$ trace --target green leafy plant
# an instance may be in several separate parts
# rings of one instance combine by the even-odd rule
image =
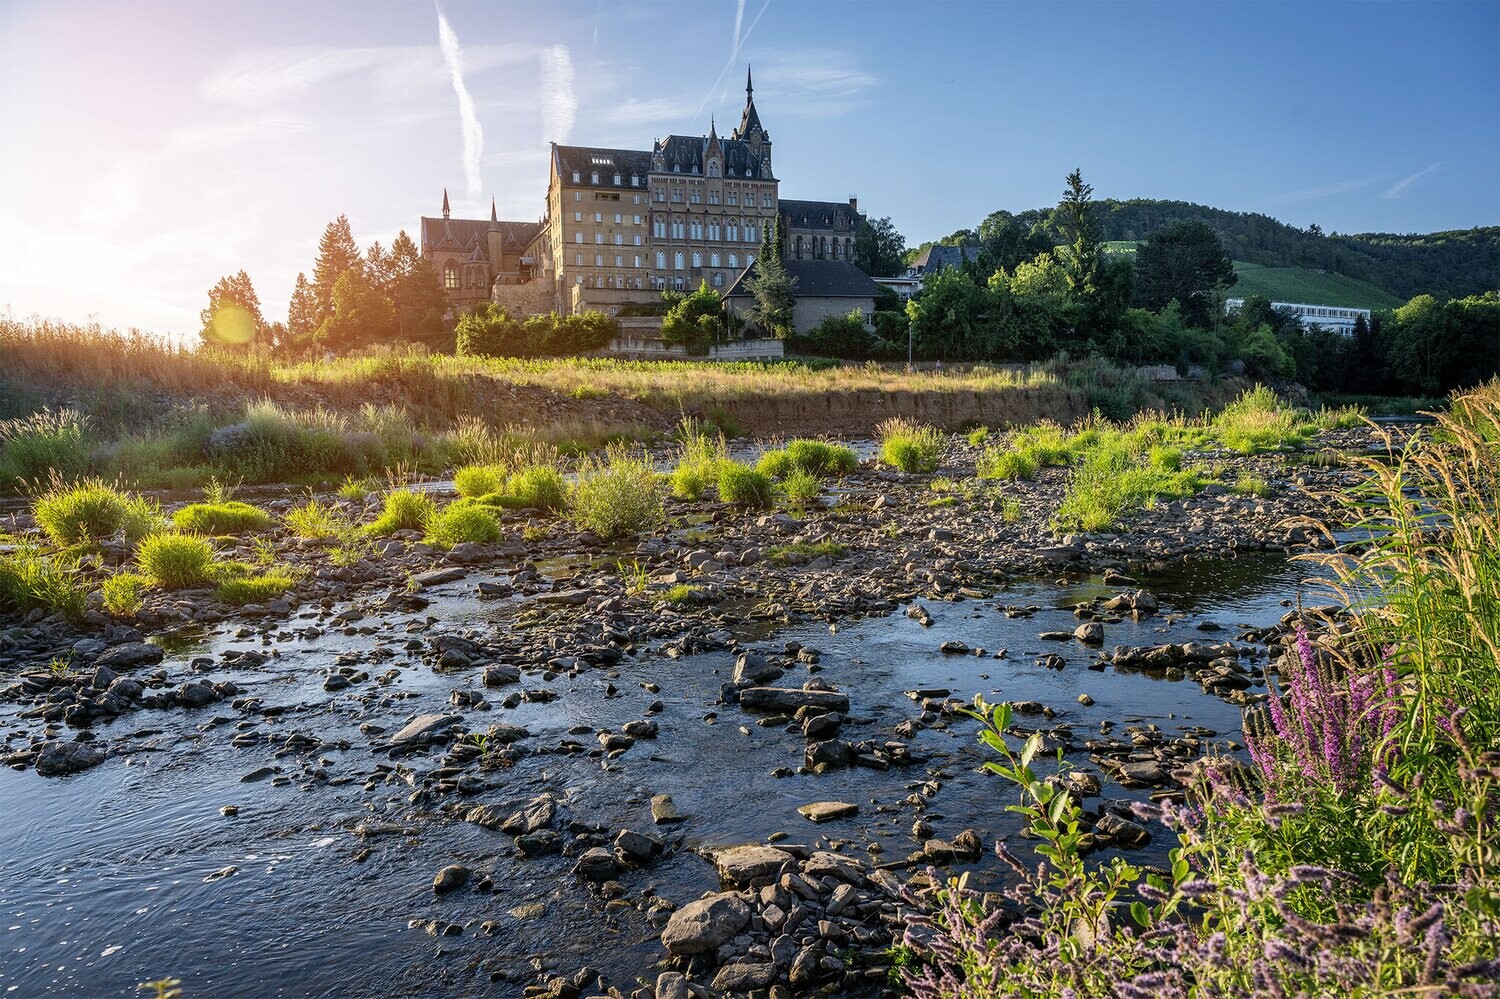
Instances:
[[[760,471],[732,462],[726,462],[719,467],[718,490],[721,501],[755,507],[767,507],[774,501],[775,489],[771,479]]]
[[[145,575],[121,572],[113,575],[105,579],[101,586],[103,600],[106,611],[117,617],[132,617],[139,612],[144,603],[145,596],[151,582]]]
[[[288,529],[298,537],[315,540],[320,540],[341,537],[353,527],[333,506],[323,503],[314,497],[309,497],[307,501],[288,510],[283,519]]]
[[[27,417],[0,421],[0,477],[7,481],[0,484],[8,486],[16,480],[56,479],[62,481],[72,480],[83,474],[88,465],[88,447],[85,435],[88,425],[87,419],[75,411],[43,409]]]
[[[210,571],[215,555],[212,545],[200,536],[168,533],[152,534],[141,541],[136,551],[136,559],[143,573],[155,584],[167,589],[181,589],[207,584],[210,580]]]
[[[506,481],[505,492],[516,498],[520,506],[548,512],[558,512],[565,509],[567,502],[567,486],[561,474],[555,467],[538,465],[525,468],[512,474]]]
[[[781,481],[780,487],[789,502],[796,504],[805,504],[813,501],[821,494],[822,484],[817,475],[799,468],[788,473]]]
[[[945,440],[941,432],[932,427],[918,424],[910,420],[898,417],[886,420],[877,427],[877,433],[882,445],[881,454],[883,462],[909,474],[924,474],[936,471],[943,456]]]
[[[134,494],[124,492],[97,479],[71,484],[56,481],[33,503],[33,517],[50,539],[61,545],[72,545],[100,541],[122,533],[127,543],[132,543],[155,529],[160,522],[159,506]]]
[[[655,529],[664,519],[665,483],[646,458],[633,456],[622,448],[610,447],[603,459],[587,459],[582,466],[571,494],[572,517],[581,527],[607,539],[621,538]]]
[[[381,515],[372,523],[366,526],[365,532],[373,536],[388,536],[400,530],[423,530],[436,511],[435,504],[429,496],[404,488],[397,488],[387,493]]]
[[[216,585],[214,594],[217,599],[227,604],[240,605],[264,602],[281,596],[295,587],[297,576],[293,571],[286,569],[275,569],[259,574],[243,575],[223,580]]]
[[[477,506],[451,505],[427,518],[425,540],[435,547],[446,549],[463,542],[494,543],[503,539],[503,530],[496,516],[487,509]]]
[[[18,615],[40,608],[52,613],[58,613],[75,622],[82,620],[87,612],[87,591],[81,566],[76,558],[65,553],[43,554],[35,545],[21,544],[9,551],[0,551],[0,607]]]
[[[272,525],[272,518],[267,512],[249,504],[237,501],[220,501],[191,504],[177,511],[172,518],[174,526],[185,532],[208,535],[232,535],[265,530]]]

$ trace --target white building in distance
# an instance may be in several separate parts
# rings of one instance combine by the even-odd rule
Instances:
[[[1352,333],[1358,317],[1363,316],[1367,324],[1371,321],[1371,310],[1296,303],[1270,302],[1275,310],[1290,310],[1298,316],[1301,326],[1306,329],[1316,326],[1345,334]],[[1225,313],[1234,313],[1242,306],[1244,298],[1229,298],[1225,300]]]

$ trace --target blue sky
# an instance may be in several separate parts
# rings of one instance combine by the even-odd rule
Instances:
[[[823,3],[794,0],[654,3],[442,3],[451,43],[442,45],[438,8],[426,3],[98,3],[4,0],[0,7],[0,225],[0,309],[190,333],[213,281],[242,267],[253,277],[269,317],[281,317],[297,270],[308,270],[326,221],[346,212],[361,243],[389,237],[436,210],[445,184],[458,214],[483,214],[494,196],[504,218],[537,218],[543,209],[547,141],[649,148],[653,137],[706,131],[711,113],[727,129],[738,121],[746,63],[754,64],[757,106],[773,139],[783,197],[840,200],[854,194],[871,215],[892,217],[911,245],[974,224],[990,211],[1054,204],[1067,171],[1080,166],[1099,197],[1179,198],[1341,232],[1434,230],[1500,223],[1500,3]]]

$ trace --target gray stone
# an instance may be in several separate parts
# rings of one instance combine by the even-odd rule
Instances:
[[[656,794],[651,799],[651,807],[653,822],[658,825],[667,824],[672,824],[684,821],[687,817],[677,809],[670,795],[666,794]]]
[[[740,691],[740,702],[746,709],[773,711],[791,713],[802,707],[811,707],[826,711],[849,712],[849,697],[841,692],[795,688],[751,687]]]
[[[1102,624],[1096,621],[1090,621],[1079,625],[1074,631],[1074,637],[1085,644],[1092,645],[1101,645],[1104,640],[1104,629]]]
[[[619,869],[616,860],[609,851],[601,847],[593,847],[586,851],[578,860],[574,868],[574,874],[584,880],[598,883],[609,880],[617,874]]]
[[[712,953],[729,940],[744,930],[750,923],[751,909],[736,893],[725,892],[711,895],[683,906],[670,916],[661,936],[662,945],[673,955],[688,955]]]
[[[654,999],[691,999],[692,995],[686,979],[680,972],[662,972],[656,980]]]
[[[713,860],[722,879],[726,882],[739,887],[755,887],[772,881],[779,875],[782,865],[793,859],[791,854],[778,848],[753,844],[745,844],[722,849],[713,854]]]
[[[414,575],[411,581],[419,588],[428,588],[462,579],[468,574],[468,570],[458,567],[431,570]]]
[[[623,828],[615,837],[613,842],[618,851],[634,861],[639,862],[647,860],[662,850],[662,843],[654,838]]]
[[[766,988],[775,980],[777,969],[773,963],[755,963],[743,962],[726,965],[720,968],[712,983],[712,987],[720,992],[743,993]]]
[[[461,716],[453,714],[440,714],[430,713],[420,715],[402,728],[391,739],[391,745],[402,746],[424,743],[461,721]]]
[[[519,682],[521,675],[519,668],[508,664],[493,664],[485,668],[483,676],[483,682],[486,687],[499,687]]]
[[[467,881],[470,875],[470,870],[461,865],[449,865],[438,872],[433,881],[433,891],[438,894],[445,894],[463,886]]]
[[[78,772],[99,765],[105,758],[105,751],[88,743],[70,742],[48,742],[43,745],[35,763],[35,769],[41,776],[58,776]]]
[[[768,661],[765,657],[749,652],[740,654],[736,662],[733,675],[734,682],[755,684],[779,675],[782,670]]]
[[[143,642],[131,642],[107,648],[95,661],[96,669],[104,666],[115,672],[160,663],[166,655],[159,646]]]
[[[801,815],[814,823],[821,823],[855,815],[859,813],[859,805],[850,803],[831,801],[829,802],[818,802],[800,806],[798,810]]]

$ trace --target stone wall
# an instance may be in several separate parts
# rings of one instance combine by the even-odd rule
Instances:
[[[555,309],[555,302],[550,285],[545,279],[538,278],[522,284],[497,284],[492,287],[491,301],[503,308],[507,315],[515,318],[552,313]]]
[[[847,316],[856,306],[868,315],[874,310],[874,298],[861,299],[841,298],[803,297],[798,296],[795,301],[793,316],[793,324],[798,333],[808,333],[825,318]]]

